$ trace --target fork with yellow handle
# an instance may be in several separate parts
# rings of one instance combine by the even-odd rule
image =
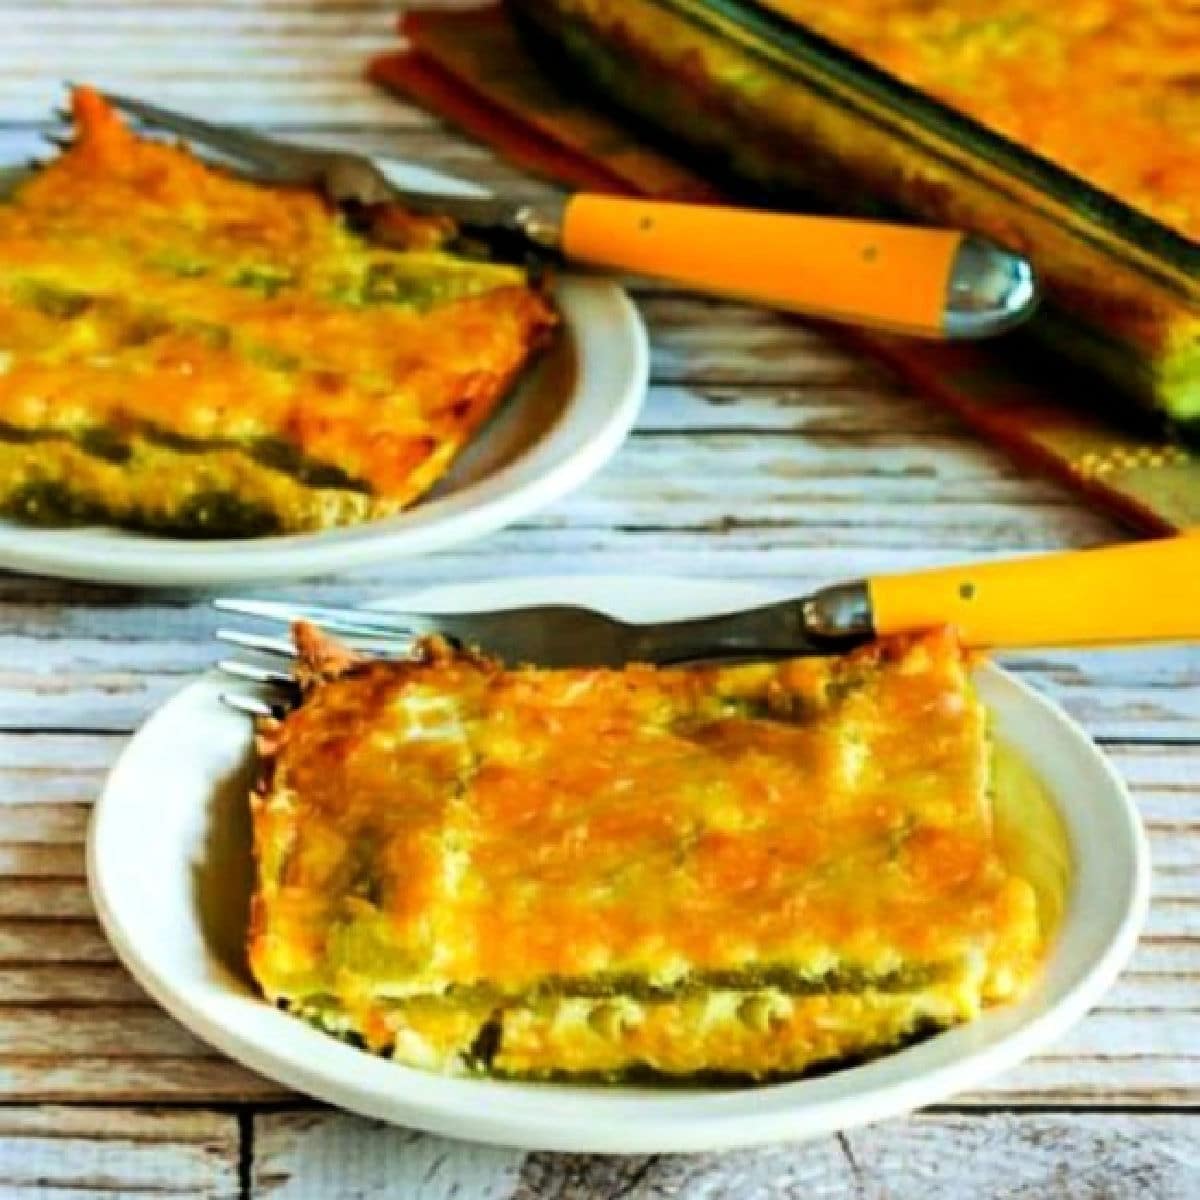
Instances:
[[[1014,648],[1055,645],[1109,644],[1200,639],[1200,529],[1182,535],[1109,547],[941,568],[910,574],[875,577],[857,585],[857,595],[866,604],[857,617],[868,617],[875,634],[900,632],[937,624],[953,624],[966,645],[984,648]],[[836,602],[829,604],[833,635],[840,632]],[[851,628],[857,618],[849,613]]]
[[[302,146],[182,114],[136,98],[104,93],[110,105],[268,173],[274,181],[318,188],[337,204],[357,206],[396,203],[413,210],[451,218],[461,231],[518,257],[531,255],[667,280],[696,290],[860,325],[935,338],[980,338],[1002,332],[1024,322],[1037,307],[1037,286],[1032,267],[1022,256],[982,238],[956,230],[919,227],[853,219],[582,193],[533,205],[493,196],[400,188],[371,158],[345,151]]]
[[[1088,550],[982,562],[905,574],[876,576],[831,586],[804,596],[713,617],[643,624],[622,621],[582,606],[550,604],[503,610],[447,613],[333,608],[291,602],[228,598],[214,601],[221,610],[281,623],[311,622],[357,646],[388,653],[404,652],[421,636],[436,634],[476,647],[508,663],[530,662],[542,666],[617,666],[634,660],[664,663],[734,655],[742,657],[836,653],[880,637],[951,625],[968,648],[991,649],[1200,640],[1200,532],[1175,537]],[[217,638],[247,650],[289,656],[295,653],[289,641],[226,629]],[[288,677],[253,664],[230,662],[221,664],[229,673],[266,683],[286,681]]]
[[[917,336],[970,339],[994,335],[1020,324],[1033,313],[1038,295],[1032,269],[1024,259],[980,237],[955,231],[862,220],[579,194],[565,201],[554,224],[556,246],[569,260],[669,280],[705,292],[734,297],[773,307]]]

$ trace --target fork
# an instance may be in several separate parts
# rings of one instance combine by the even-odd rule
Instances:
[[[437,633],[455,643],[474,646],[507,663],[529,662],[542,666],[615,666],[635,660],[663,664],[715,658],[839,653],[877,637],[950,624],[968,648],[1018,648],[1200,639],[1200,531],[1174,537],[1089,550],[939,568],[910,574],[877,576],[835,585],[806,595],[718,616],[652,623],[630,623],[584,607],[557,604],[478,612],[374,611],[255,599],[217,598],[213,604],[221,611],[283,624],[306,620],[371,654],[407,654],[421,637]],[[295,657],[289,640],[224,628],[216,633],[220,641],[267,656]],[[222,660],[223,672],[261,684],[291,686],[291,675],[242,660]],[[262,715],[278,707],[255,698],[235,694],[225,697],[236,708]]]
[[[450,217],[467,237],[480,240],[494,252],[522,260],[566,259],[608,269],[664,278],[697,290],[755,301],[767,305],[925,337],[976,338],[1000,333],[1025,321],[1037,307],[1038,289],[1032,266],[1023,257],[971,233],[860,220],[585,194],[529,205],[494,197],[414,191],[396,186],[371,158],[347,152],[299,146],[188,116],[135,98],[101,92],[114,107],[262,171],[275,181],[317,188],[336,204],[365,206],[398,203],[414,211]]]

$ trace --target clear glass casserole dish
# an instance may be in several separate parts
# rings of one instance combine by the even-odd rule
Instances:
[[[685,148],[724,181],[740,184],[750,194],[784,206],[801,202],[869,215],[901,215],[981,232],[1029,255],[1039,269],[1047,302],[1030,328],[1050,347],[1090,369],[1076,384],[1085,407],[1111,403],[1105,380],[1185,434],[1200,435],[1200,243],[901,81],[768,7],[749,0],[507,0],[514,14],[551,64],[567,70],[631,113],[674,149]]]

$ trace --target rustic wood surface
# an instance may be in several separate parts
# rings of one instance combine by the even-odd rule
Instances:
[[[94,921],[85,886],[83,849],[89,806],[128,733],[164,698],[213,660],[213,617],[200,594],[112,589],[0,574],[0,1196],[403,1197],[501,1200],[682,1197],[1197,1197],[1200,1189],[1200,690],[1198,649],[1014,655],[1012,665],[1076,716],[1102,742],[1133,789],[1150,831],[1155,867],[1153,912],[1132,965],[1098,1009],[1050,1051],[941,1109],[808,1145],[709,1156],[594,1159],[488,1150],[378,1125],[313,1105],[229,1062],[171,1022],[121,970]],[[609,467],[576,494],[494,538],[432,557],[276,590],[347,602],[427,583],[505,574],[645,572],[742,577],[801,587],[847,575],[980,555],[1088,545],[1124,535],[1062,488],[1026,472],[825,334],[784,318],[650,288],[636,290],[653,338],[653,386],[635,435]],[[422,114],[361,82],[364,58],[393,42],[394,0],[116,0],[0,0],[0,162],[38,154],[64,79],[86,79],[233,120],[420,160],[532,196],[542,189]]]

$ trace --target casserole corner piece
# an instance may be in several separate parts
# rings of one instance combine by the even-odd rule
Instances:
[[[285,718],[260,728],[260,779],[251,801],[256,878],[249,937],[250,968],[268,1000],[358,1046],[431,1071],[533,1080],[755,1082],[796,1077],[871,1058],[1024,995],[1046,949],[1032,885],[1005,862],[992,829],[986,716],[969,683],[969,663],[950,632],[886,640],[844,657],[716,667],[603,670],[510,669],[430,640],[412,661],[359,661],[305,627],[298,629],[303,702]]]
[[[45,526],[104,523],[188,537],[236,537],[311,531],[392,515],[414,502],[435,483],[548,337],[556,319],[548,299],[520,267],[462,258],[449,249],[450,225],[387,208],[354,223],[312,191],[253,183],[206,164],[181,146],[136,137],[96,93],[80,88],[73,95],[75,138],[65,152],[22,182],[0,207],[0,510],[14,519]]]

